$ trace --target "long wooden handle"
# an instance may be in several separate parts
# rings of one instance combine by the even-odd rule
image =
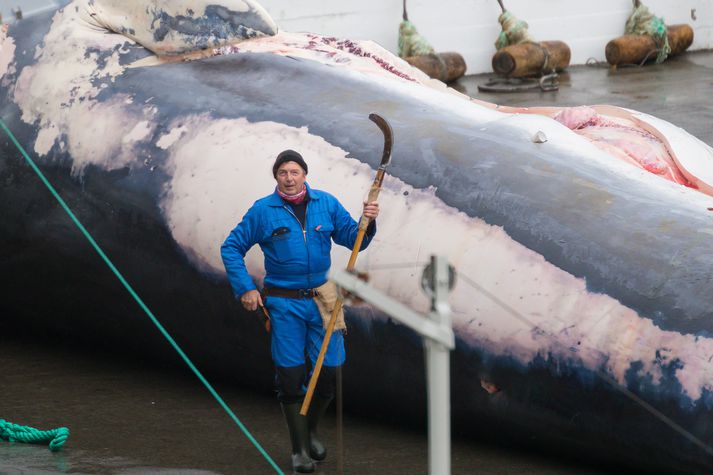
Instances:
[[[310,379],[305,397],[300,412],[301,415],[306,416],[310,406],[313,395],[323,364],[324,358],[336,324],[337,317],[343,305],[341,297],[337,296],[337,301],[331,314],[322,345]],[[367,229],[370,221],[370,219],[362,215],[360,220],[357,234],[347,266],[347,271],[353,270]],[[383,179],[384,173],[384,169],[379,169],[368,195],[367,202],[377,201]]]
[[[305,397],[300,411],[301,415],[306,417],[323,364],[324,358],[332,336],[338,315],[343,305],[342,299],[337,294],[337,300],[328,323],[322,345],[310,379]],[[377,114],[373,113],[368,116],[379,128],[384,136],[384,145],[381,162],[369,192],[367,202],[377,201],[385,173],[386,168],[390,161],[393,138],[391,127],[385,119]],[[353,270],[370,220],[362,214],[359,224],[357,234],[347,268],[348,272]]]
[[[336,303],[329,320],[321,348],[310,379],[307,390],[300,412],[301,415],[306,416],[310,406],[313,395],[323,364],[325,355],[331,339],[337,319],[339,313],[342,308],[343,304],[341,297],[338,294]],[[368,226],[369,219],[362,216],[359,228],[347,267],[348,272],[353,270]],[[366,225],[362,226],[365,221]],[[378,197],[378,189],[376,195]]]
[[[312,373],[304,400],[300,410],[301,415],[306,416],[308,412],[318,379],[323,363],[327,348],[331,339],[339,312],[342,308],[342,302],[341,298],[338,298],[329,321],[319,355]]]

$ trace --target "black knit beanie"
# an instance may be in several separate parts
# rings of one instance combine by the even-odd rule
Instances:
[[[273,177],[276,178],[277,171],[282,164],[286,162],[292,161],[296,163],[304,170],[305,174],[309,173],[308,172],[308,167],[302,156],[297,152],[293,150],[285,150],[278,155],[273,166]]]

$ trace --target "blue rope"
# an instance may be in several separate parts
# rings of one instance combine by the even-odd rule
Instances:
[[[663,17],[657,17],[651,13],[647,7],[641,3],[634,11],[629,18],[625,27],[625,34],[646,35],[651,36],[655,41],[658,47],[658,54],[655,63],[660,64],[667,58],[671,51],[667,33],[667,27],[664,21]]]
[[[49,449],[52,451],[59,451],[67,440],[70,432],[68,428],[62,427],[45,431],[26,426],[16,424],[0,419],[0,440],[6,440],[10,442],[36,443],[49,442]]]
[[[103,251],[41,171],[23,148],[1,118],[0,125],[50,192],[103,260],[153,323],[219,404],[253,444],[279,475],[285,475],[282,471],[252,435],[201,373],[162,325]]]

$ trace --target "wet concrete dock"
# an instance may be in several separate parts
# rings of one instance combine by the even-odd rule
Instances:
[[[482,100],[502,105],[515,106],[567,106],[609,104],[637,110],[659,117],[681,127],[713,147],[713,52],[693,52],[670,58],[662,65],[631,66],[621,67],[613,72],[606,64],[573,66],[559,76],[559,91],[551,92],[533,91],[514,93],[488,93],[478,92],[477,85],[486,83],[490,75],[467,76],[454,84],[457,90]]]
[[[43,474],[66,473],[89,474],[274,474],[272,468],[188,370],[166,369],[132,355],[118,355],[72,347],[58,342],[46,344],[6,334],[0,336],[0,418],[20,424],[43,428],[69,426],[72,432],[65,449],[53,454],[45,446],[0,443],[0,474]],[[713,52],[703,52],[672,58],[663,65],[621,69],[613,73],[607,67],[576,66],[560,77],[560,91],[501,94],[477,93],[477,84],[487,81],[485,76],[466,77],[456,87],[479,99],[512,106],[604,104],[618,105],[653,114],[682,127],[713,146]],[[345,414],[345,474],[414,474],[427,472],[427,444],[425,432]],[[558,475],[610,473],[556,457],[556,452],[541,456],[456,437],[453,443],[453,473]],[[217,382],[215,388],[285,473],[289,473],[288,438],[280,410],[272,395],[243,390],[225,382]],[[330,413],[323,427],[326,440],[335,441],[335,417]],[[337,473],[333,455],[316,472],[325,474]]]
[[[149,362],[107,354],[94,354],[60,345],[42,344],[4,337],[0,339],[0,386],[3,390],[0,399],[0,417],[14,423],[45,429],[68,425],[71,431],[69,440],[61,451],[53,453],[45,446],[0,442],[0,474],[141,474],[263,474],[276,473],[198,381],[188,372],[157,368]],[[410,474],[427,473],[427,442],[425,433],[353,417],[345,415],[344,448],[344,474]],[[595,475],[602,472],[531,454],[515,453],[506,449],[474,444],[471,440],[457,439],[453,443],[453,473],[560,475],[570,474]],[[257,394],[225,384],[216,384],[216,390],[285,473],[289,473],[289,440],[279,407],[272,394]],[[325,418],[323,434],[328,441],[335,441],[335,418],[333,412]],[[338,473],[335,457],[329,457],[317,470],[318,475]]]

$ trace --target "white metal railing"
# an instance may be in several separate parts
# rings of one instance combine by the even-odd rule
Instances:
[[[448,294],[453,285],[454,275],[445,258],[437,256],[432,256],[430,265],[426,267],[422,281],[422,286],[431,299],[431,311],[423,316],[358,279],[355,275],[343,270],[332,271],[330,277],[338,286],[359,297],[415,331],[423,336],[426,353],[426,370],[428,393],[429,469],[430,475],[449,475],[451,470],[450,389],[450,351],[456,346],[452,327],[450,306],[447,301]]]

